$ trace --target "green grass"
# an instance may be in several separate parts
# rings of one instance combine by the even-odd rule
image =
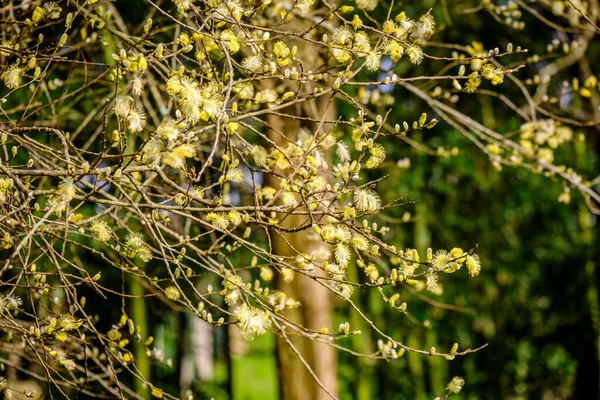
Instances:
[[[278,400],[278,390],[277,375],[275,353],[275,339],[272,333],[257,338],[252,342],[248,342],[249,347],[247,353],[240,357],[232,357],[233,391],[233,400]]]

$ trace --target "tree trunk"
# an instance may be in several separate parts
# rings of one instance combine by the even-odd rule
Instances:
[[[333,320],[332,309],[332,296],[330,291],[312,279],[301,274],[295,274],[294,280],[288,284],[279,279],[278,288],[303,304],[300,308],[287,311],[285,315],[294,322],[315,331],[325,328],[332,329]],[[301,400],[308,399],[323,400],[331,398],[317,383],[306,367],[282,337],[278,337],[276,344],[280,394],[281,400]],[[324,386],[333,394],[337,394],[336,365],[336,355],[333,347],[304,338],[292,336],[288,337],[304,358]],[[311,254],[325,246],[319,239],[311,239],[311,231],[285,235],[285,240],[277,235],[272,236],[274,253],[286,257],[296,257],[298,253]],[[305,127],[312,131],[319,128],[316,124],[270,115],[267,120],[270,129],[268,137],[279,145],[284,146],[288,143],[282,136],[282,132],[290,140],[298,139],[296,134],[301,127]],[[298,116],[309,116],[316,119],[333,119],[334,110],[327,97],[311,102],[305,103],[305,107],[313,106],[309,111],[301,107],[285,110],[286,114]],[[307,222],[305,217],[289,216],[281,223],[285,227],[296,227]],[[279,188],[279,180],[270,175],[266,182],[270,187]],[[324,124],[319,135],[327,132],[328,126]],[[316,274],[322,273],[319,269]]]

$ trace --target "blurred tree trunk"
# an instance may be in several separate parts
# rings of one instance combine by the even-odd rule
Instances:
[[[332,299],[329,290],[310,278],[300,274],[295,274],[294,280],[288,284],[279,279],[278,288],[303,304],[300,308],[287,311],[286,316],[296,323],[316,331],[325,328],[332,329],[333,320],[332,309]],[[281,400],[302,400],[306,399],[323,400],[331,398],[318,384],[297,356],[283,338],[278,337],[276,344],[280,394]],[[336,355],[332,346],[306,339],[292,336],[290,339],[324,386],[333,394],[337,393]],[[319,129],[317,136],[325,135],[331,127],[329,123],[320,126],[316,123],[270,115],[267,119],[270,139],[282,147],[287,146],[289,140],[294,141],[298,139],[298,132],[303,126],[311,132]],[[319,239],[311,238],[315,233],[311,232],[300,232],[286,235],[284,239],[276,235],[272,236],[274,253],[286,257],[297,257],[296,251],[306,254],[317,252],[325,246]],[[315,120],[332,120],[335,116],[335,110],[329,96],[324,96],[316,100],[288,108],[282,113],[294,116],[310,117]],[[319,56],[320,52],[317,47],[301,43],[303,52],[314,52],[315,56],[312,65],[303,64],[304,70],[316,70],[324,62]],[[281,224],[286,228],[299,226],[306,222],[304,217],[288,216]],[[279,189],[279,180],[269,175],[266,184]],[[309,83],[305,90],[311,90]],[[317,274],[323,272],[316,269]]]
[[[130,294],[135,297],[131,299],[130,303],[132,319],[135,323],[136,328],[141,336],[142,340],[146,340],[149,335],[148,330],[148,323],[146,301],[144,297],[144,288],[140,283],[130,278],[128,282]],[[149,382],[151,381],[151,373],[150,369],[151,363],[144,346],[137,340],[133,342],[133,348],[134,356],[139,373]],[[134,379],[134,386],[136,393],[146,399],[150,399],[150,387],[138,379]]]
[[[127,277],[127,283],[130,294],[134,296],[129,303],[131,317],[134,322],[136,330],[141,336],[142,341],[146,340],[150,334],[149,332],[147,303],[144,297],[145,292],[141,283],[131,277]],[[133,351],[136,364],[140,374],[147,382],[151,382],[151,364],[149,356],[147,355],[145,346],[136,339],[133,343]],[[134,379],[134,388],[137,394],[146,399],[150,399],[150,386],[138,379]],[[134,137],[130,136],[127,141],[126,153],[129,154],[136,151],[136,141]],[[139,195],[136,197],[139,202]]]
[[[293,281],[288,284],[279,279],[278,288],[303,304],[300,308],[286,312],[286,316],[296,323],[316,331],[325,327],[331,330],[333,322],[331,294],[328,289],[308,277],[297,273]],[[323,400],[331,398],[318,385],[305,366],[283,338],[278,338],[276,344],[280,394],[281,400],[301,400],[308,399]],[[333,347],[303,338],[290,338],[294,345],[303,356],[324,386],[333,393],[337,393],[336,368],[336,357]],[[286,235],[284,239],[276,235],[272,237],[275,254],[287,257],[297,257],[296,250],[306,254],[318,251],[324,244],[318,240],[311,239],[306,231]],[[281,135],[285,134],[289,140],[296,140],[298,130],[303,126],[313,130],[316,126],[302,125],[296,120],[269,116],[268,121],[270,130],[269,137],[278,144],[285,147],[287,142]],[[324,116],[299,108],[285,111],[285,113],[302,116],[308,115],[315,118],[333,119],[333,106],[327,104],[328,99],[322,99],[316,107],[320,111],[326,110]],[[282,225],[287,228],[299,226],[305,222],[303,217],[290,216],[286,218]],[[266,183],[278,189],[279,181],[271,178]],[[321,135],[328,128],[323,125]],[[290,248],[287,240],[294,249]]]
[[[419,354],[410,351],[407,355],[408,367],[414,383],[413,389],[414,393],[414,399],[418,400],[422,400],[426,399],[425,377],[423,369],[423,357]],[[419,332],[412,331],[407,338],[406,345],[413,348],[422,348],[422,344],[419,337]]]
[[[354,362],[354,366],[359,366],[355,372],[355,400],[370,400],[374,398],[374,390],[373,386],[374,378],[373,374],[375,361],[374,359],[358,357]],[[370,330],[364,321],[356,311],[352,310],[350,317],[350,325],[352,329],[357,329],[363,332],[361,335],[351,335],[353,349],[364,354],[370,354],[374,352],[372,343],[374,342]],[[368,303],[368,299],[369,293],[366,297],[359,289],[353,295],[354,302],[360,307],[369,307],[364,303]],[[349,282],[359,282],[359,277],[358,268],[355,264],[347,268]]]
[[[416,204],[415,210],[416,214],[416,220],[414,226],[414,245],[420,254],[426,254],[427,248],[431,246],[431,232],[428,226],[428,222],[427,218],[429,214],[427,205],[425,201],[421,201]],[[448,379],[448,366],[444,359],[437,357],[431,357],[427,359],[429,366],[430,393],[437,395],[444,393],[445,389],[445,384]],[[421,155],[413,171],[417,178],[418,186],[420,193],[426,193],[427,188],[426,185],[426,157]],[[427,331],[424,338],[426,347],[430,348],[438,345],[438,336],[436,330],[432,329]],[[488,106],[483,108],[488,123],[494,123],[493,112],[489,103]],[[414,136],[416,140],[422,140],[422,136],[421,132],[417,132]],[[417,374],[422,374],[422,367],[416,367],[413,371]],[[414,376],[414,380],[421,379],[417,376]],[[418,394],[424,397],[424,392]],[[414,354],[410,356],[414,357]]]

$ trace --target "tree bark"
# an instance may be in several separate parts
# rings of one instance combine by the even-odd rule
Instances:
[[[333,320],[331,291],[309,277],[296,273],[293,282],[285,283],[279,278],[278,289],[302,303],[300,308],[286,311],[286,317],[298,324],[315,331],[325,328],[332,329]],[[308,399],[323,400],[330,399],[329,395],[321,388],[306,367],[282,337],[278,337],[276,344],[280,396],[280,400],[303,400]],[[337,393],[336,355],[333,347],[304,338],[292,336],[288,337],[301,354],[324,386],[333,394]],[[310,238],[312,231],[284,235],[285,239],[276,235],[272,236],[274,253],[286,257],[296,257],[299,252],[306,254],[316,252],[324,246],[320,239]],[[296,140],[299,129],[304,126],[312,132],[320,127],[315,124],[271,115],[267,118],[270,139],[284,147],[288,143],[280,133],[284,133],[289,140]],[[328,98],[323,98],[305,104],[305,108],[285,109],[284,114],[299,116],[309,116],[315,119],[333,119],[334,109]],[[285,227],[296,227],[306,223],[306,217],[290,216],[281,224]],[[265,183],[275,188],[279,188],[279,180],[270,175]],[[318,135],[326,134],[328,127],[324,123]],[[319,269],[316,274],[322,273]]]

